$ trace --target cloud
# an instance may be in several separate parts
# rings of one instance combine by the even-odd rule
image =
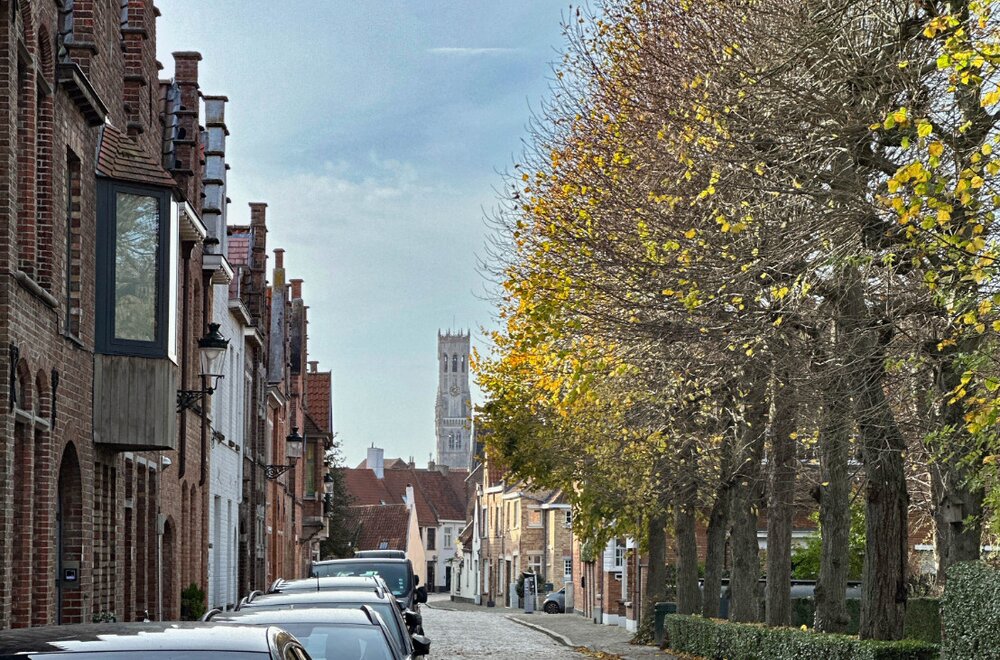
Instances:
[[[484,47],[475,48],[465,47],[438,47],[429,49],[426,51],[435,54],[466,56],[493,55],[508,54],[519,52],[521,49],[513,48],[506,48]]]

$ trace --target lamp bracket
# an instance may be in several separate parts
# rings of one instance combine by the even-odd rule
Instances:
[[[265,465],[265,475],[268,480],[273,480],[295,467],[295,463],[289,463],[291,464],[277,465]]]
[[[207,388],[202,390],[177,390],[177,411],[178,413],[190,408],[203,397],[207,395],[211,396],[215,388]]]

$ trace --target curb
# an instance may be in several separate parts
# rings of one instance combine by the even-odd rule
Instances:
[[[550,637],[564,645],[571,648],[577,648],[582,645],[575,644],[568,638],[561,634],[539,625],[521,620],[511,615],[504,615],[506,619],[544,634]]]

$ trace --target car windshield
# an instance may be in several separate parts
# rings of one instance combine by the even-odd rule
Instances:
[[[49,660],[58,656],[64,656],[72,660],[106,660],[110,657],[120,660],[267,660],[271,658],[270,652],[234,651],[222,651],[214,650],[208,651],[188,650],[182,651],[160,650],[136,650],[131,651],[71,652],[62,653],[58,652],[30,653],[13,656],[0,655],[0,660],[24,660],[28,659]],[[371,656],[380,660],[384,656]]]
[[[381,576],[393,594],[398,597],[405,596],[410,590],[408,565],[404,562],[356,562],[344,563],[334,562],[336,563],[314,565],[313,571],[317,577]]]
[[[288,624],[283,623],[281,627],[294,635],[303,645],[313,660],[335,659],[340,660],[393,660],[392,653],[380,627],[368,626],[324,624]]]
[[[405,633],[401,626],[398,611],[391,602],[380,602],[376,603],[366,603],[379,614],[392,634],[400,649],[406,649]],[[356,609],[361,607],[362,602],[309,602],[308,607],[339,609]],[[278,610],[304,606],[307,604],[278,603],[280,602],[270,603],[263,601],[252,604],[254,610]],[[275,624],[284,629],[285,624]]]

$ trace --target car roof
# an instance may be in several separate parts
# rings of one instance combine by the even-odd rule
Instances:
[[[222,650],[252,652],[268,652],[271,646],[277,646],[275,641],[278,635],[288,635],[277,628],[262,628],[251,631],[244,627],[214,623],[186,622],[165,623],[115,623],[56,625],[6,630],[0,636],[0,655],[33,652],[37,653],[52,652],[92,652],[105,653],[121,651],[164,651]]]
[[[337,590],[315,591],[298,591],[271,593],[260,596],[245,604],[241,608],[250,608],[270,604],[307,604],[337,602],[355,602],[362,603],[391,602],[389,593],[372,590]]]
[[[336,564],[371,564],[375,563],[382,564],[401,564],[412,565],[411,560],[404,558],[378,557],[367,557],[365,558],[354,558],[326,560],[312,562],[312,566],[318,566]]]
[[[339,625],[359,625],[370,626],[379,624],[370,620],[365,612],[359,607],[355,609],[344,609],[309,607],[270,610],[250,609],[220,613],[211,620],[229,623],[251,625],[274,625],[279,627],[283,624],[296,623],[327,623]]]
[[[289,580],[279,580],[274,584],[272,593],[282,593],[288,591],[350,589],[364,589],[382,587],[383,581],[379,576],[326,576],[324,577],[314,577]]]

